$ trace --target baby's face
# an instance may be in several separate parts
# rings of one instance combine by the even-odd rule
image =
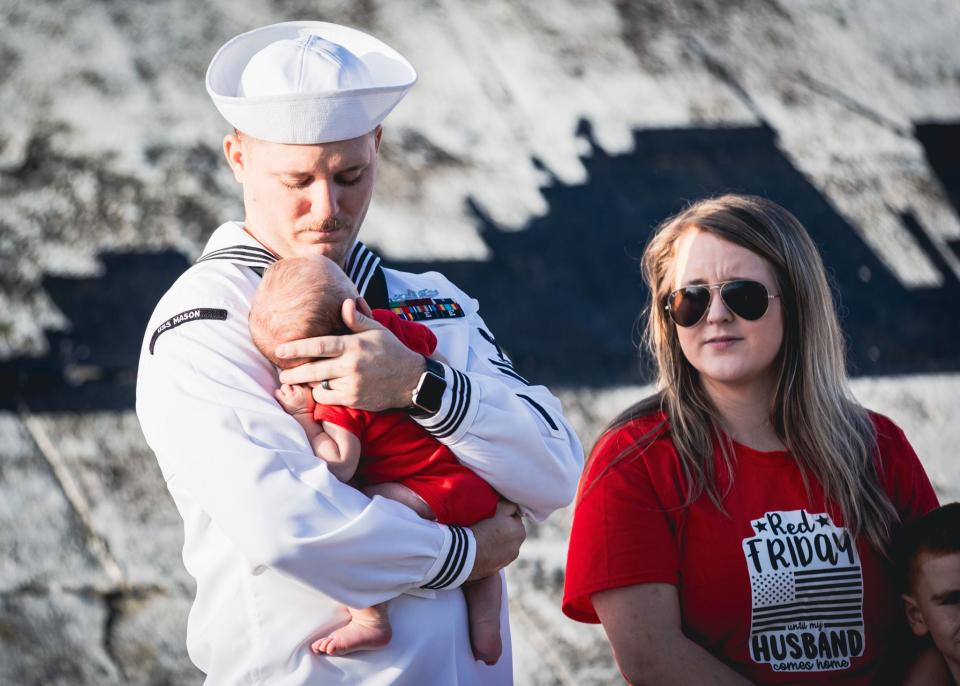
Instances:
[[[916,611],[911,612],[908,599],[908,619],[915,634],[922,635],[929,633],[937,648],[952,665],[960,667],[960,553],[937,555],[921,552],[916,564],[917,573],[912,598],[921,617],[916,617]]]

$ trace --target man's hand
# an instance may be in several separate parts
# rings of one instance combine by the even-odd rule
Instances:
[[[313,395],[318,404],[339,405],[371,411],[408,407],[411,403],[411,394],[425,368],[425,358],[408,348],[389,331],[373,319],[370,309],[362,298],[357,301],[349,299],[343,302],[342,316],[344,323],[353,333],[347,335],[318,337],[288,342],[277,347],[276,355],[282,358],[321,358],[281,372],[280,381],[286,384],[310,384],[313,388]],[[327,379],[330,390],[322,389],[318,383]]]
[[[493,517],[481,521],[470,527],[476,542],[476,555],[473,569],[467,580],[471,581],[487,577],[506,566],[518,557],[520,547],[526,536],[525,528],[523,524],[518,506],[512,503],[501,500]]]

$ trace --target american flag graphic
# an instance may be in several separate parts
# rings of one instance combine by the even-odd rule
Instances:
[[[860,564],[846,566],[767,573],[752,576],[751,583],[753,601],[751,634],[783,631],[800,622],[820,624],[823,628],[855,628],[863,626],[863,584]]]

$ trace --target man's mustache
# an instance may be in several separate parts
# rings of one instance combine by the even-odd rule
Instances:
[[[319,221],[309,222],[297,228],[297,232],[311,231],[324,232],[331,232],[341,230],[349,230],[351,227],[351,222],[335,217]]]

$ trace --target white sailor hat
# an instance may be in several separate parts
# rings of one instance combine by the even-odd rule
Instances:
[[[314,144],[351,139],[369,132],[379,125],[417,80],[416,72],[406,59],[378,39],[357,30],[327,22],[299,21],[269,25],[237,36],[221,47],[212,60],[206,73],[206,88],[222,116],[235,128],[256,138],[279,143]]]

